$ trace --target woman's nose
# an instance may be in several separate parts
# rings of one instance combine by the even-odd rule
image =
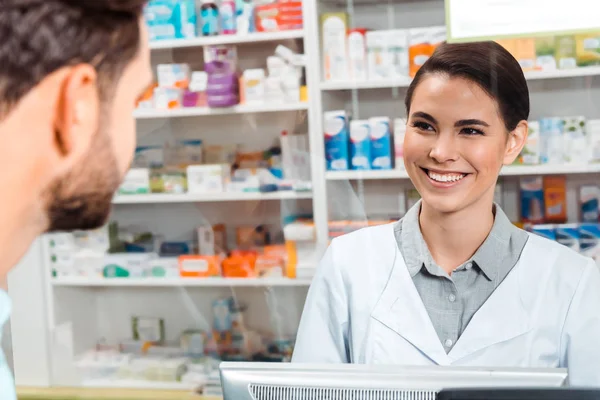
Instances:
[[[458,151],[457,146],[456,139],[454,135],[441,133],[436,136],[431,149],[430,153],[430,157],[438,163],[444,163],[450,161],[456,161],[458,158]]]

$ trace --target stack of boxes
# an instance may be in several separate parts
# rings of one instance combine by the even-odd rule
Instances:
[[[403,167],[402,148],[405,131],[405,124],[403,119],[397,119],[393,121],[388,117],[372,117],[367,120],[349,120],[348,114],[344,110],[324,112],[324,130],[327,170],[333,171],[354,170],[386,170]]]

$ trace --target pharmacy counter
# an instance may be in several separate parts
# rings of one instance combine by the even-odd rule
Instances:
[[[195,395],[189,392],[181,391],[139,390],[115,389],[93,389],[71,388],[40,388],[18,387],[17,392],[18,400],[90,400],[222,400],[221,398],[215,397],[206,397]]]

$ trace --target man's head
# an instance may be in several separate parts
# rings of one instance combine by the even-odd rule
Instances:
[[[35,225],[39,232],[46,231],[95,228],[104,223],[109,213],[111,198],[129,167],[135,145],[135,122],[132,116],[136,100],[152,79],[146,29],[141,17],[146,0],[0,0],[0,127],[0,181],[3,193],[10,193],[8,202],[2,205],[6,212],[20,219],[23,225]]]

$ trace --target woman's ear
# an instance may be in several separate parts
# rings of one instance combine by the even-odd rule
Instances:
[[[524,120],[520,121],[516,128],[511,132],[509,132],[509,135],[503,162],[504,165],[508,165],[512,164],[521,152],[527,140],[528,134],[528,122]]]

